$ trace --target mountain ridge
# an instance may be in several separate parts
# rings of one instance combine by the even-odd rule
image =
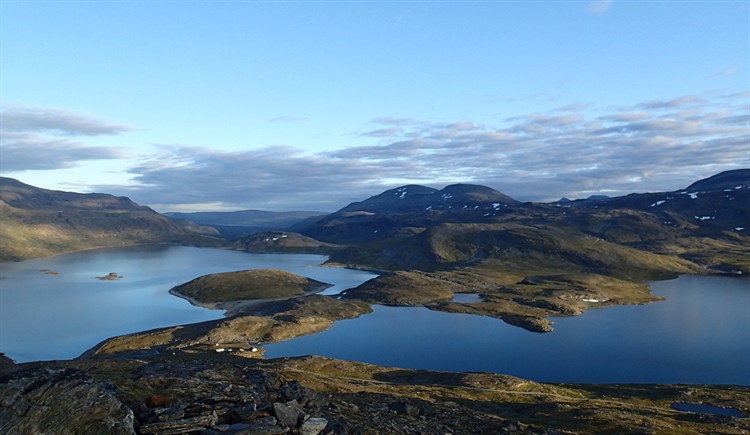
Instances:
[[[216,230],[189,222],[169,219],[148,207],[137,204],[128,198],[99,193],[79,193],[49,190],[25,184],[12,178],[0,177],[0,261],[15,261],[92,248],[149,243],[175,243],[201,245],[216,245]]]

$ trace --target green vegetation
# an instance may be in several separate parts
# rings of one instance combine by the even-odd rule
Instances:
[[[267,367],[275,367],[286,379],[294,379],[319,391],[335,395],[355,394],[364,395],[388,394],[431,403],[455,403],[473,410],[500,418],[513,418],[538,426],[557,428],[565,433],[680,433],[742,433],[750,428],[747,418],[734,419],[682,413],[671,409],[670,404],[678,402],[706,403],[738,409],[746,416],[750,414],[750,388],[744,387],[668,385],[588,385],[539,383],[504,375],[481,373],[456,373],[388,368],[365,364],[318,357],[304,357],[271,362]]]
[[[337,320],[354,318],[372,311],[369,305],[360,301],[345,301],[321,295],[312,295],[280,300],[276,300],[246,307],[240,313],[229,318],[173,327],[158,329],[115,337],[104,341],[84,354],[85,358],[109,358],[137,353],[158,351],[163,353],[180,352],[198,353],[213,352],[215,346],[228,347],[243,347],[281,341],[326,330]],[[250,354],[246,353],[245,357],[260,357],[262,352]]]
[[[341,246],[329,243],[325,243],[293,232],[271,231],[263,231],[240,239],[233,242],[232,246],[237,249],[260,253],[273,252],[319,254],[326,254],[341,248]]]
[[[321,291],[331,285],[297,275],[289,272],[272,269],[259,269],[213,274],[200,277],[172,289],[173,294],[186,297],[199,303],[213,303],[272,298],[286,298]]]

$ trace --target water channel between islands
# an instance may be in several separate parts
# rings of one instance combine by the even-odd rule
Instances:
[[[643,306],[623,306],[589,310],[583,316],[553,319],[555,331],[545,334],[533,333],[492,318],[432,311],[425,308],[375,306],[372,314],[338,322],[330,329],[320,333],[266,346],[266,357],[313,354],[396,367],[456,371],[482,371],[508,374],[537,381],[601,383],[693,383],[750,385],[750,282],[747,278],[684,276],[677,279],[652,283],[653,292],[668,300]],[[167,293],[174,286],[209,273],[258,268],[277,268],[335,285],[324,292],[333,295],[376,276],[369,272],[320,266],[326,257],[314,255],[252,254],[234,251],[158,245],[88,251],[15,263],[0,264],[0,351],[20,362],[36,360],[73,358],[107,337],[143,330],[220,318],[224,312],[196,307]],[[457,303],[477,303],[479,295],[458,295]],[[122,279],[102,281],[94,277],[116,272]]]

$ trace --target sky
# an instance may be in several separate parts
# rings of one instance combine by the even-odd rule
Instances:
[[[558,199],[675,190],[722,171],[750,167],[750,1],[647,1],[629,0],[569,1],[188,1],[172,0],[128,1],[0,0],[0,175],[47,189],[123,195],[159,211],[305,210],[333,211],[391,188],[414,183],[438,188],[462,182],[489,186],[522,201],[553,201]]]

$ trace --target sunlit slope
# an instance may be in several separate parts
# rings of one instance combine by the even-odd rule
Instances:
[[[186,222],[173,221],[147,207],[138,205],[127,198],[103,194],[83,194],[46,190],[27,185],[9,178],[0,178],[0,261],[13,261],[46,256],[89,248],[160,242],[189,243],[213,243],[201,234],[211,234],[210,229]]]

